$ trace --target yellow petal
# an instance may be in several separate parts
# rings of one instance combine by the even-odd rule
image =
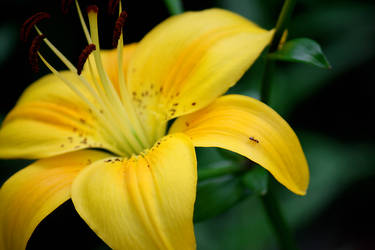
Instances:
[[[294,132],[287,123],[276,112],[266,105],[255,99],[248,97],[237,95],[229,95],[220,98],[204,109],[189,115],[179,118],[172,126],[170,132],[184,132],[192,139],[195,146],[202,147],[218,147],[230,150],[246,157],[259,164],[269,171],[278,181],[297,194],[304,195],[308,186],[309,178],[308,166],[298,139]]]
[[[196,161],[194,149],[189,139],[184,134],[173,134],[165,137],[143,156],[133,156],[130,160],[112,158],[97,162],[82,172],[73,183],[72,194],[72,199],[77,211],[92,229],[113,249],[135,249],[139,250],[166,249],[195,249],[195,239],[193,229],[193,211],[196,189]]]
[[[152,126],[160,126],[158,121],[151,125],[154,120],[165,120],[195,111],[205,106],[224,93],[239,79],[255,60],[270,41],[273,32],[262,29],[246,19],[226,10],[212,9],[198,12],[189,12],[169,18],[151,31],[139,44],[130,62],[128,70],[128,86],[146,123]]]
[[[89,108],[79,97],[54,75],[47,75],[34,83],[25,91],[14,109],[9,113],[4,121],[0,130],[0,158],[29,158],[33,159],[51,156],[90,147],[103,147],[114,151],[112,143],[109,139],[105,138],[103,130]],[[87,93],[71,72],[62,72],[63,76],[75,84],[83,93]]]
[[[27,242],[37,225],[49,214],[64,202],[70,198],[71,185],[74,179],[81,170],[90,163],[110,155],[97,151],[87,151],[80,151],[37,161],[29,166],[18,172],[5,182],[0,191],[0,249],[12,250],[25,249]]]

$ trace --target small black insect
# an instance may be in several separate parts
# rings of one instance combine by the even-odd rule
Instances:
[[[250,140],[256,143],[259,143],[259,140],[258,140],[253,137],[249,137],[249,141]]]

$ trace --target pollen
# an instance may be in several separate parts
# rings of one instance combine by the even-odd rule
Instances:
[[[45,37],[45,35],[37,35],[33,40],[29,50],[29,55],[28,59],[34,73],[39,71],[38,58],[38,54],[37,54],[42,42]]]
[[[94,44],[90,44],[86,46],[79,57],[77,65],[77,74],[80,75],[84,66],[85,63],[90,54],[95,50],[96,50],[96,46]]]
[[[114,48],[117,47],[119,38],[120,38],[122,29],[125,23],[127,17],[127,13],[124,11],[122,11],[115,24],[114,30],[113,33],[113,38],[112,45]]]
[[[21,29],[20,35],[21,41],[26,42],[27,42],[31,30],[36,24],[45,19],[49,19],[51,15],[45,12],[38,12],[26,20],[22,26]]]
[[[110,15],[114,15],[116,10],[116,8],[119,4],[119,0],[110,0],[108,4],[108,14]]]
[[[63,14],[67,14],[69,12],[69,8],[73,1],[74,0],[62,0],[61,5],[61,10]]]

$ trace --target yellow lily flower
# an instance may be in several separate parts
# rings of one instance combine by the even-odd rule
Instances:
[[[24,249],[34,229],[49,214],[68,199],[72,199],[75,209],[95,233],[113,249],[195,249],[195,238],[193,228],[193,211],[196,193],[197,173],[194,147],[218,147],[230,150],[245,156],[267,169],[278,181],[297,194],[305,194],[309,177],[307,163],[296,135],[286,122],[273,110],[256,99],[238,95],[221,96],[237,81],[256,59],[271,40],[274,31],[268,31],[229,11],[214,9],[197,12],[189,12],[169,18],[156,27],[137,44],[123,46],[122,33],[116,34],[119,38],[117,50],[100,51],[97,23],[97,9],[93,7],[88,8],[89,30],[86,25],[76,0],[78,13],[89,44],[95,44],[83,52],[83,58],[95,48],[80,76],[76,69],[44,36],[40,36],[71,71],[58,72],[37,52],[45,64],[54,74],[44,76],[29,87],[5,119],[0,130],[0,158],[16,158],[39,159],[7,180],[0,189],[0,249]],[[168,132],[166,122],[177,118]],[[116,25],[122,26],[124,16],[122,12]]]

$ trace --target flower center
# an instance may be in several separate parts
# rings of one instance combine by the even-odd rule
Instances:
[[[115,12],[117,3],[119,6],[119,12],[115,27],[113,38],[113,44],[117,49],[119,91],[117,92],[107,73],[104,68],[100,52],[97,17],[99,8],[93,5],[88,7],[87,11],[89,23],[89,30],[86,24],[81,11],[78,1],[75,0],[76,8],[88,45],[83,51],[76,67],[50,42],[36,25],[39,20],[47,18],[49,16],[38,13],[24,23],[24,41],[27,37],[31,27],[35,27],[38,35],[33,42],[29,57],[34,69],[37,70],[37,60],[38,56],[51,71],[86,103],[92,113],[97,119],[107,136],[110,136],[116,144],[117,152],[113,152],[123,156],[130,156],[134,154],[139,154],[153,145],[158,138],[153,138],[148,135],[147,127],[142,122],[139,116],[129,93],[124,74],[123,65],[123,26],[127,16],[125,11],[122,11],[121,2],[112,0],[110,1],[109,12]],[[52,50],[71,72],[73,72],[86,90],[84,91],[67,79],[53,67],[49,63],[38,51],[41,41],[42,41]],[[89,73],[80,75],[86,60],[88,65]],[[63,1],[63,9],[66,13],[69,4],[73,1]],[[87,77],[91,78],[90,82]]]

